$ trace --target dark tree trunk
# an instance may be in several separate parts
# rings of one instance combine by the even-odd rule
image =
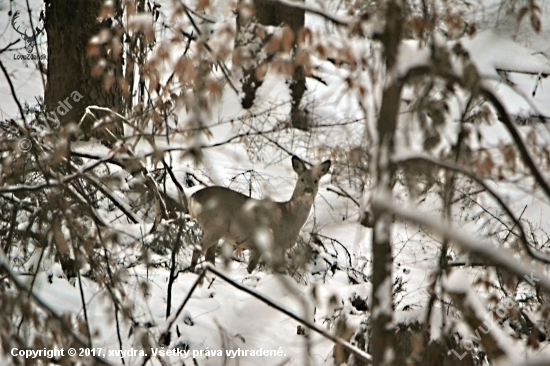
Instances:
[[[99,34],[102,29],[112,34],[116,32],[111,27],[111,18],[106,18],[102,23],[98,22],[103,0],[72,1],[68,0],[48,0],[46,6],[46,29],[48,40],[48,57],[47,80],[45,95],[45,104],[48,117],[54,113],[62,127],[72,122],[78,124],[84,115],[86,106],[93,105],[109,108],[116,111],[121,111],[123,104],[121,88],[118,82],[122,77],[122,55],[116,61],[111,58],[107,59],[108,65],[104,73],[97,76],[92,76],[92,69],[97,66],[99,59],[105,57],[105,49],[101,47],[98,55],[90,57],[88,43],[92,37]],[[80,127],[85,136],[89,133],[94,121],[91,117],[86,117]],[[114,82],[108,91],[105,87],[105,76],[107,72],[111,73]],[[115,122],[108,128],[117,135],[120,131],[120,122]],[[95,112],[93,113],[100,118],[108,114]],[[116,1],[116,11],[120,11],[120,2]]]
[[[305,71],[303,65],[295,65],[293,79],[291,82],[290,87],[292,99],[291,112],[291,122],[293,127],[305,131],[309,130],[310,121],[307,110],[300,109],[301,100],[307,88],[306,87]]]
[[[253,36],[256,32],[255,23],[267,26],[288,26],[294,34],[293,52],[295,53],[297,47],[296,42],[300,31],[304,26],[305,13],[304,10],[298,9],[276,2],[268,0],[253,0],[256,13],[254,18],[250,20],[237,17],[237,37],[235,48],[246,47],[250,50],[258,52],[265,43],[252,47],[242,41],[253,39],[253,37],[243,37],[241,32],[249,32]],[[293,127],[304,130],[309,129],[309,122],[307,118],[307,114],[300,107],[301,100],[306,89],[304,66],[295,64],[294,69],[293,78],[290,84],[290,88],[292,97],[291,116],[291,122]],[[256,91],[262,84],[262,79],[257,77],[256,72],[259,65],[263,62],[269,62],[269,60],[257,60],[257,54],[251,54],[252,62],[247,66],[243,66],[242,85],[244,95],[241,101],[243,108],[247,109],[253,106],[255,98]]]
[[[393,281],[392,270],[393,264],[391,235],[392,229],[392,219],[389,213],[374,209],[374,223],[372,251],[372,334],[369,347],[373,360],[373,365],[396,365],[391,355],[394,354],[394,333],[391,328],[393,315]],[[391,197],[396,166],[390,161],[394,153],[395,134],[397,127],[399,109],[401,98],[402,84],[400,80],[396,80],[384,88],[377,125],[378,139],[378,147],[375,170],[376,184],[376,194],[386,197]],[[393,0],[386,3],[386,23],[384,32],[381,37],[383,46],[387,77],[392,74],[396,64],[398,49],[402,35],[402,5],[400,0]]]
[[[117,81],[122,77],[122,51],[119,59],[107,58],[104,45],[97,45],[95,56],[89,57],[89,40],[103,30],[112,35],[116,30],[111,29],[110,23],[112,19],[108,18],[102,23],[97,22],[104,0],[86,0],[82,1],[60,0],[48,0],[46,4],[46,14],[45,25],[48,41],[48,61],[45,100],[47,122],[51,130],[73,123],[78,125],[84,116],[86,107],[94,105],[111,109],[118,112],[122,110],[123,102],[121,88]],[[121,122],[113,119],[111,123],[105,125],[105,129],[90,130],[96,120],[87,116],[80,125],[81,133],[80,140],[93,136],[108,144],[121,135]],[[79,262],[67,252],[58,251],[57,256],[65,274],[70,278],[77,275],[79,268]],[[105,74],[92,76],[92,71],[101,58],[106,58],[107,66],[106,72],[110,71],[114,82],[108,91],[105,87]],[[97,118],[112,117],[110,112],[92,111]],[[120,16],[120,2],[116,1],[118,7],[114,10]],[[105,46],[111,41],[112,37],[105,37]],[[111,133],[103,133],[107,128]]]
[[[285,25],[289,27],[297,37],[298,32],[304,25],[305,14],[304,10],[294,8],[278,2],[267,0],[252,0],[256,9],[256,17],[260,24],[276,26]]]

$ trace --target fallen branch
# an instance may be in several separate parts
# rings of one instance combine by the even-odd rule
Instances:
[[[221,278],[229,284],[237,289],[247,293],[302,324],[308,328],[337,344],[356,356],[356,359],[364,362],[368,364],[372,364],[372,357],[367,353],[357,348],[340,338],[332,335],[326,331],[318,327],[314,324],[296,315],[251,289],[235,282],[216,268],[211,263],[206,263],[204,268],[190,290],[175,314],[169,320],[165,331],[161,333],[161,343],[168,337],[170,330],[177,318],[180,314],[198,285],[202,280],[208,270],[209,271]]]

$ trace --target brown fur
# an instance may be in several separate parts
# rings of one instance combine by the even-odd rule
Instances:
[[[320,178],[327,173],[332,163],[328,160],[310,169],[297,157],[293,155],[292,162],[293,168],[298,177],[294,191],[290,200],[285,202],[276,202],[268,199],[260,200],[254,199],[227,188],[218,186],[205,188],[192,195],[190,199],[190,212],[192,217],[196,219],[204,234],[201,243],[202,251],[194,250],[190,269],[194,270],[201,252],[205,252],[206,260],[214,263],[216,247],[220,239],[224,239],[239,248],[245,248],[251,251],[248,269],[249,274],[257,265],[262,253],[268,251],[271,255],[271,264],[277,271],[284,267],[284,252],[295,244],[301,229],[307,219],[317,192]]]

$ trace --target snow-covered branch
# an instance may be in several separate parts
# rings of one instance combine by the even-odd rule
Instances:
[[[437,160],[427,155],[414,154],[414,155],[409,154],[401,157],[398,156],[394,157],[393,162],[399,165],[403,165],[420,162],[425,163],[451,171],[457,172],[466,176],[474,181],[484,189],[499,205],[513,222],[514,226],[518,228],[521,241],[521,243],[528,254],[533,258],[541,261],[547,264],[550,264],[550,258],[536,251],[530,246],[524,229],[519,220],[504,201],[502,199],[498,193],[491,188],[480,178],[473,172],[459,166]]]
[[[533,286],[539,286],[550,293],[550,280],[542,270],[535,267],[530,263],[524,260],[516,260],[517,254],[505,248],[497,248],[489,243],[466,234],[463,230],[456,229],[441,220],[429,217],[427,215],[402,206],[396,206],[392,201],[390,197],[383,197],[379,196],[372,199],[372,205],[378,209],[389,212],[402,219],[410,221],[420,225],[428,227],[443,236],[454,242],[464,249],[477,256],[487,263],[500,267],[514,274],[518,277],[524,279]]]
[[[269,1],[282,4],[291,8],[302,10],[306,11],[306,12],[320,16],[338,25],[347,26],[351,24],[350,19],[331,14],[319,8],[310,6],[302,2],[283,0],[267,0]]]

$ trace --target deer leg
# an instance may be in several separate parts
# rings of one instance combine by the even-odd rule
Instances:
[[[205,260],[215,265],[215,257],[216,253],[217,245],[213,245],[205,251]]]
[[[281,250],[281,248],[274,248],[274,250],[272,250],[272,261],[271,265],[275,273],[286,273],[285,253],[285,249]]]
[[[199,258],[201,254],[205,253],[206,260],[214,264],[215,264],[215,256],[217,245],[221,237],[221,236],[214,234],[204,233],[200,246],[202,247],[202,250],[197,250],[196,248],[193,252],[190,268],[190,272],[194,272]]]
[[[192,256],[191,264],[190,267],[190,271],[193,272],[195,271],[195,268],[198,261],[199,256],[200,256],[202,251],[200,250],[194,250]]]
[[[247,269],[248,273],[250,274],[256,267],[259,261],[261,254],[258,250],[250,249],[249,262]]]

